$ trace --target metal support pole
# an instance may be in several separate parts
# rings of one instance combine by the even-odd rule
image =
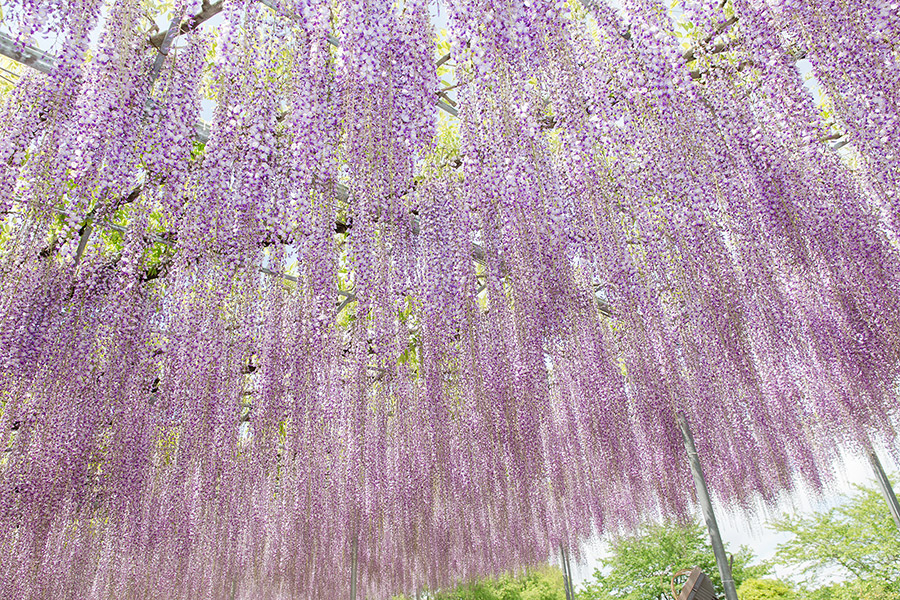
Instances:
[[[570,584],[568,565],[567,566],[566,554],[565,549],[561,541],[559,547],[560,551],[562,571],[563,571],[565,596],[566,600],[575,600],[571,596],[569,582]]]
[[[726,554],[719,530],[694,440],[687,420],[683,413],[679,412],[676,416],[676,420],[681,430],[685,447],[689,460],[697,494],[708,530],[716,561],[724,589],[726,600],[738,600],[735,584],[733,579],[731,567]]]
[[[93,217],[94,211],[92,211],[86,218],[80,238],[75,257],[75,266],[79,264],[87,245],[89,239],[93,231]]]
[[[564,546],[563,551],[565,564],[566,574],[566,579],[568,587],[569,597],[570,595],[571,600],[575,600],[574,582],[572,574],[570,560],[568,551]]]
[[[900,505],[889,480],[876,454],[873,449],[868,449],[868,457],[876,476],[878,482],[894,521],[899,531],[900,529]]]
[[[351,589],[350,600],[356,600],[357,596],[357,572],[358,550],[358,538],[354,537],[352,541],[351,570]]]

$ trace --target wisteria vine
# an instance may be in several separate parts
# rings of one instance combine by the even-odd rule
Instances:
[[[691,483],[674,415],[682,411],[693,424],[713,494],[748,510],[799,483],[826,486],[840,449],[896,444],[900,345],[900,103],[900,9],[890,1],[690,0],[675,12],[655,0],[627,0],[619,10],[600,2],[454,0],[440,6],[450,24],[446,55],[436,52],[430,5],[422,0],[175,1],[169,12],[178,40],[162,47],[141,0],[81,0],[74,2],[22,2],[4,17],[16,43],[56,35],[54,68],[21,76],[0,114],[0,598],[345,598],[356,547],[361,596],[385,598],[530,564],[599,532],[626,529],[650,514],[689,512]],[[824,101],[815,102],[796,63],[806,60]],[[210,127],[198,126],[204,98],[216,105]],[[451,102],[459,117],[437,117],[438,102]],[[221,12],[217,32],[198,20]]]

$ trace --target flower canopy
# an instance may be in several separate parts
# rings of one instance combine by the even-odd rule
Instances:
[[[840,449],[896,440],[900,353],[900,8],[884,0],[704,0],[670,9],[651,0],[625,0],[622,7],[570,0],[450,0],[433,7],[422,0],[175,0],[169,29],[155,27],[157,3],[134,0],[21,1],[4,13],[16,57],[35,39],[53,40],[52,55],[6,87],[0,123],[0,598],[347,598],[353,561],[361,595],[374,600],[541,561],[562,544],[572,549],[593,533],[627,528],[649,513],[687,513],[692,485],[674,415],[691,419],[714,495],[747,509],[803,482],[823,486]],[[215,29],[200,23],[217,12]]]

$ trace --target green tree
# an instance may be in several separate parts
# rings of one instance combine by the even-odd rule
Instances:
[[[900,600],[900,592],[890,589],[886,583],[856,580],[827,585],[801,595],[803,600]]]
[[[751,578],[753,579],[745,579],[737,590],[738,596],[740,600],[796,600],[798,596],[797,592],[791,584],[780,580]]]
[[[429,595],[430,600],[564,600],[565,596],[562,571],[558,568],[553,566],[542,567],[529,569],[519,576],[507,575],[492,579],[486,578],[471,583],[463,584],[452,590]]]
[[[861,587],[845,586],[838,592],[866,589],[869,596],[882,589],[887,593],[900,593],[900,535],[881,493],[877,489],[856,485],[857,492],[839,506],[808,516],[786,515],[772,522],[769,526],[775,531],[793,534],[793,538],[777,546],[775,561],[799,570],[807,585],[817,583],[822,575],[832,577],[837,573],[846,577],[849,583],[862,582],[870,585]]]
[[[618,538],[612,542],[610,556],[600,560],[602,569],[595,569],[592,579],[577,591],[578,600],[634,600],[669,599],[671,593],[670,578],[679,570],[698,566],[710,576],[717,590],[721,590],[721,580],[716,565],[712,548],[705,530],[698,522],[654,524],[643,527],[637,534]],[[767,564],[752,565],[753,553],[743,545],[733,556],[733,575],[737,586],[747,579],[758,578],[768,574],[770,568]]]

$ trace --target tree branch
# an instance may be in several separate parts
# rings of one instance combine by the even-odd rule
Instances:
[[[224,7],[224,0],[218,0],[220,1],[212,5],[208,0],[204,0],[202,6],[201,11],[191,18],[182,23],[177,35],[186,34],[196,29],[205,22],[222,11]],[[167,32],[161,32],[149,38],[149,43],[158,50],[162,48]]]
[[[690,62],[696,59],[696,51],[702,46],[707,44],[733,24],[737,23],[738,19],[736,16],[733,16],[716,27],[714,32],[705,37],[692,48],[684,52],[682,56],[685,62]],[[710,52],[720,52],[726,49],[727,44],[717,44]]]

